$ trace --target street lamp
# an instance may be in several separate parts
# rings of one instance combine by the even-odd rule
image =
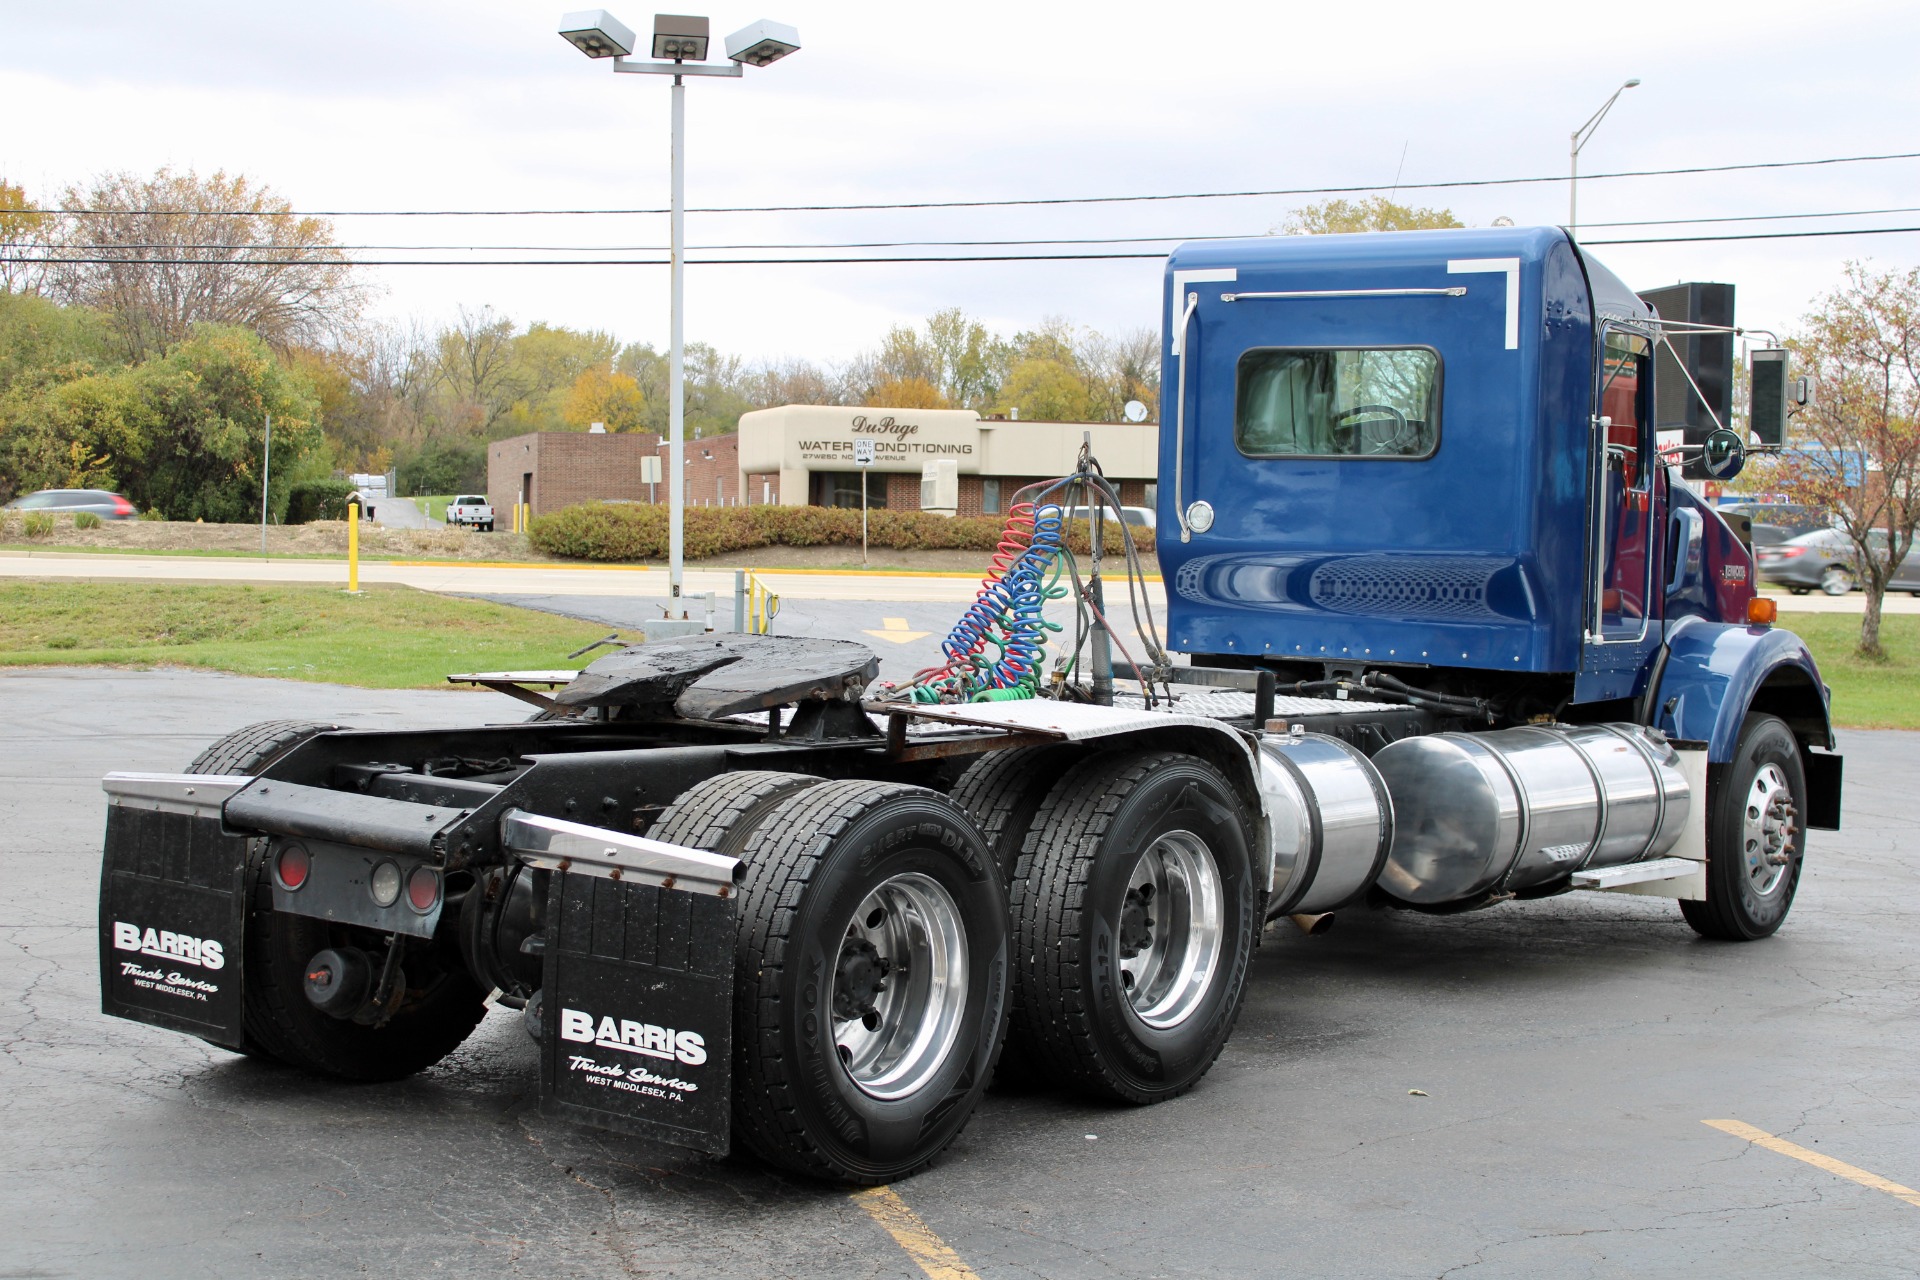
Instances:
[[[765,66],[800,48],[796,29],[772,21],[761,20],[725,38],[728,66],[703,65],[710,45],[709,20],[702,16],[656,14],[652,38],[653,63],[627,61],[638,43],[634,33],[603,9],[566,14],[558,33],[591,59],[612,58],[615,73],[672,75],[671,105],[670,326],[669,426],[670,590],[674,599],[682,595],[684,502],[684,76],[740,78],[746,65]]]
[[[1577,225],[1577,193],[1578,159],[1580,151],[1596,130],[1616,101],[1625,90],[1638,86],[1642,82],[1637,78],[1629,78],[1611,95],[1596,113],[1570,135],[1570,179],[1568,228],[1572,231]]]

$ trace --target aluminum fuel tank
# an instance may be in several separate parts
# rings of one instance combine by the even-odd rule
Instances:
[[[1267,917],[1329,911],[1351,901],[1371,885],[1385,863],[1394,828],[1394,808],[1380,776],[1366,756],[1340,739],[1313,733],[1265,736],[1260,743],[1261,784],[1272,829],[1273,871]]]
[[[1414,905],[1436,905],[1468,899],[1491,890],[1515,892],[1561,882],[1582,868],[1617,865],[1662,855],[1678,841],[1690,804],[1689,788],[1672,748],[1660,737],[1635,724],[1520,728],[1484,733],[1444,733],[1400,740],[1378,751],[1373,761],[1392,796],[1396,820],[1392,846],[1378,883],[1388,894]]]

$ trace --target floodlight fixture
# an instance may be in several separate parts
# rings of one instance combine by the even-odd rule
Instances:
[[[734,62],[763,67],[795,51],[800,47],[796,28],[763,19],[727,37],[725,43],[727,57]]]
[[[574,11],[563,16],[558,33],[590,58],[624,57],[631,55],[636,43],[635,33],[604,10]]]
[[[703,61],[707,58],[710,35],[708,18],[703,16],[655,14],[653,33],[652,56],[657,59],[677,61]]]

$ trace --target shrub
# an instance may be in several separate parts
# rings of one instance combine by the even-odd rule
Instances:
[[[693,507],[685,509],[684,548],[687,558],[699,559],[767,546],[858,546],[861,539],[861,515],[856,509],[763,505],[743,507]],[[668,508],[662,504],[583,504],[534,519],[528,537],[535,548],[555,556],[602,561],[658,560],[668,556]],[[878,509],[869,512],[869,542],[873,548],[901,550],[962,550],[989,554],[1000,544],[1006,523],[1003,516],[945,518],[917,511]],[[1089,551],[1088,522],[1072,521],[1067,531],[1067,544],[1082,556]],[[1108,520],[1104,537],[1109,554],[1125,554],[1121,525]],[[1141,539],[1143,551],[1151,551],[1151,539]]]
[[[166,522],[167,518],[164,512],[157,508],[149,508],[138,514],[138,520],[149,522]]]
[[[41,511],[33,511],[25,514],[23,525],[25,536],[30,539],[39,539],[51,536],[56,525],[52,513]]]
[[[73,520],[74,527],[78,530],[96,529],[100,527],[102,522],[97,514],[85,511],[75,513]]]
[[[345,520],[347,500],[356,487],[347,479],[330,477],[296,484],[289,491],[286,524],[304,524],[319,520]]]

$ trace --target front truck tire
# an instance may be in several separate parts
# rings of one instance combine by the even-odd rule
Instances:
[[[1719,786],[1711,793],[1708,820],[1707,899],[1679,901],[1685,921],[1701,936],[1715,940],[1744,941],[1768,937],[1780,927],[1790,910],[1801,873],[1805,849],[1807,789],[1800,747],[1790,728],[1778,717],[1756,713],[1746,718],[1734,756]]]
[[[707,806],[714,811],[759,809],[758,819],[701,820],[724,831],[747,869],[738,897],[733,1099],[735,1136],[761,1159],[804,1175],[854,1184],[885,1184],[925,1168],[962,1132],[988,1082],[1004,1031],[1010,950],[1005,895],[992,858],[974,822],[946,796],[915,786],[865,781],[784,783],[741,784],[743,794]],[[670,810],[655,831],[682,829]],[[674,806],[690,813],[700,799],[689,794]],[[763,808],[766,796],[783,785],[788,791]]]
[[[246,889],[248,905],[242,975],[245,1055],[346,1079],[364,1081],[395,1080],[434,1064],[464,1041],[485,1013],[484,995],[462,967],[431,944],[417,942],[401,965],[409,986],[392,1019],[378,1028],[333,1018],[313,1006],[303,991],[308,960],[328,946],[356,945],[378,955],[383,949],[379,934],[275,911],[266,863],[266,839],[249,841]],[[342,727],[322,722],[267,721],[233,732],[203,751],[187,768],[188,773],[255,774],[289,750],[317,734]]]
[[[1166,1100],[1192,1087],[1219,1057],[1240,1010],[1258,922],[1250,849],[1255,827],[1244,801],[1221,771],[1197,756],[1168,751],[1120,752],[1088,758],[1062,778],[1036,814],[1013,881],[1012,904],[1016,952],[1015,1044],[1052,1081],[1097,1098],[1143,1104]]]

